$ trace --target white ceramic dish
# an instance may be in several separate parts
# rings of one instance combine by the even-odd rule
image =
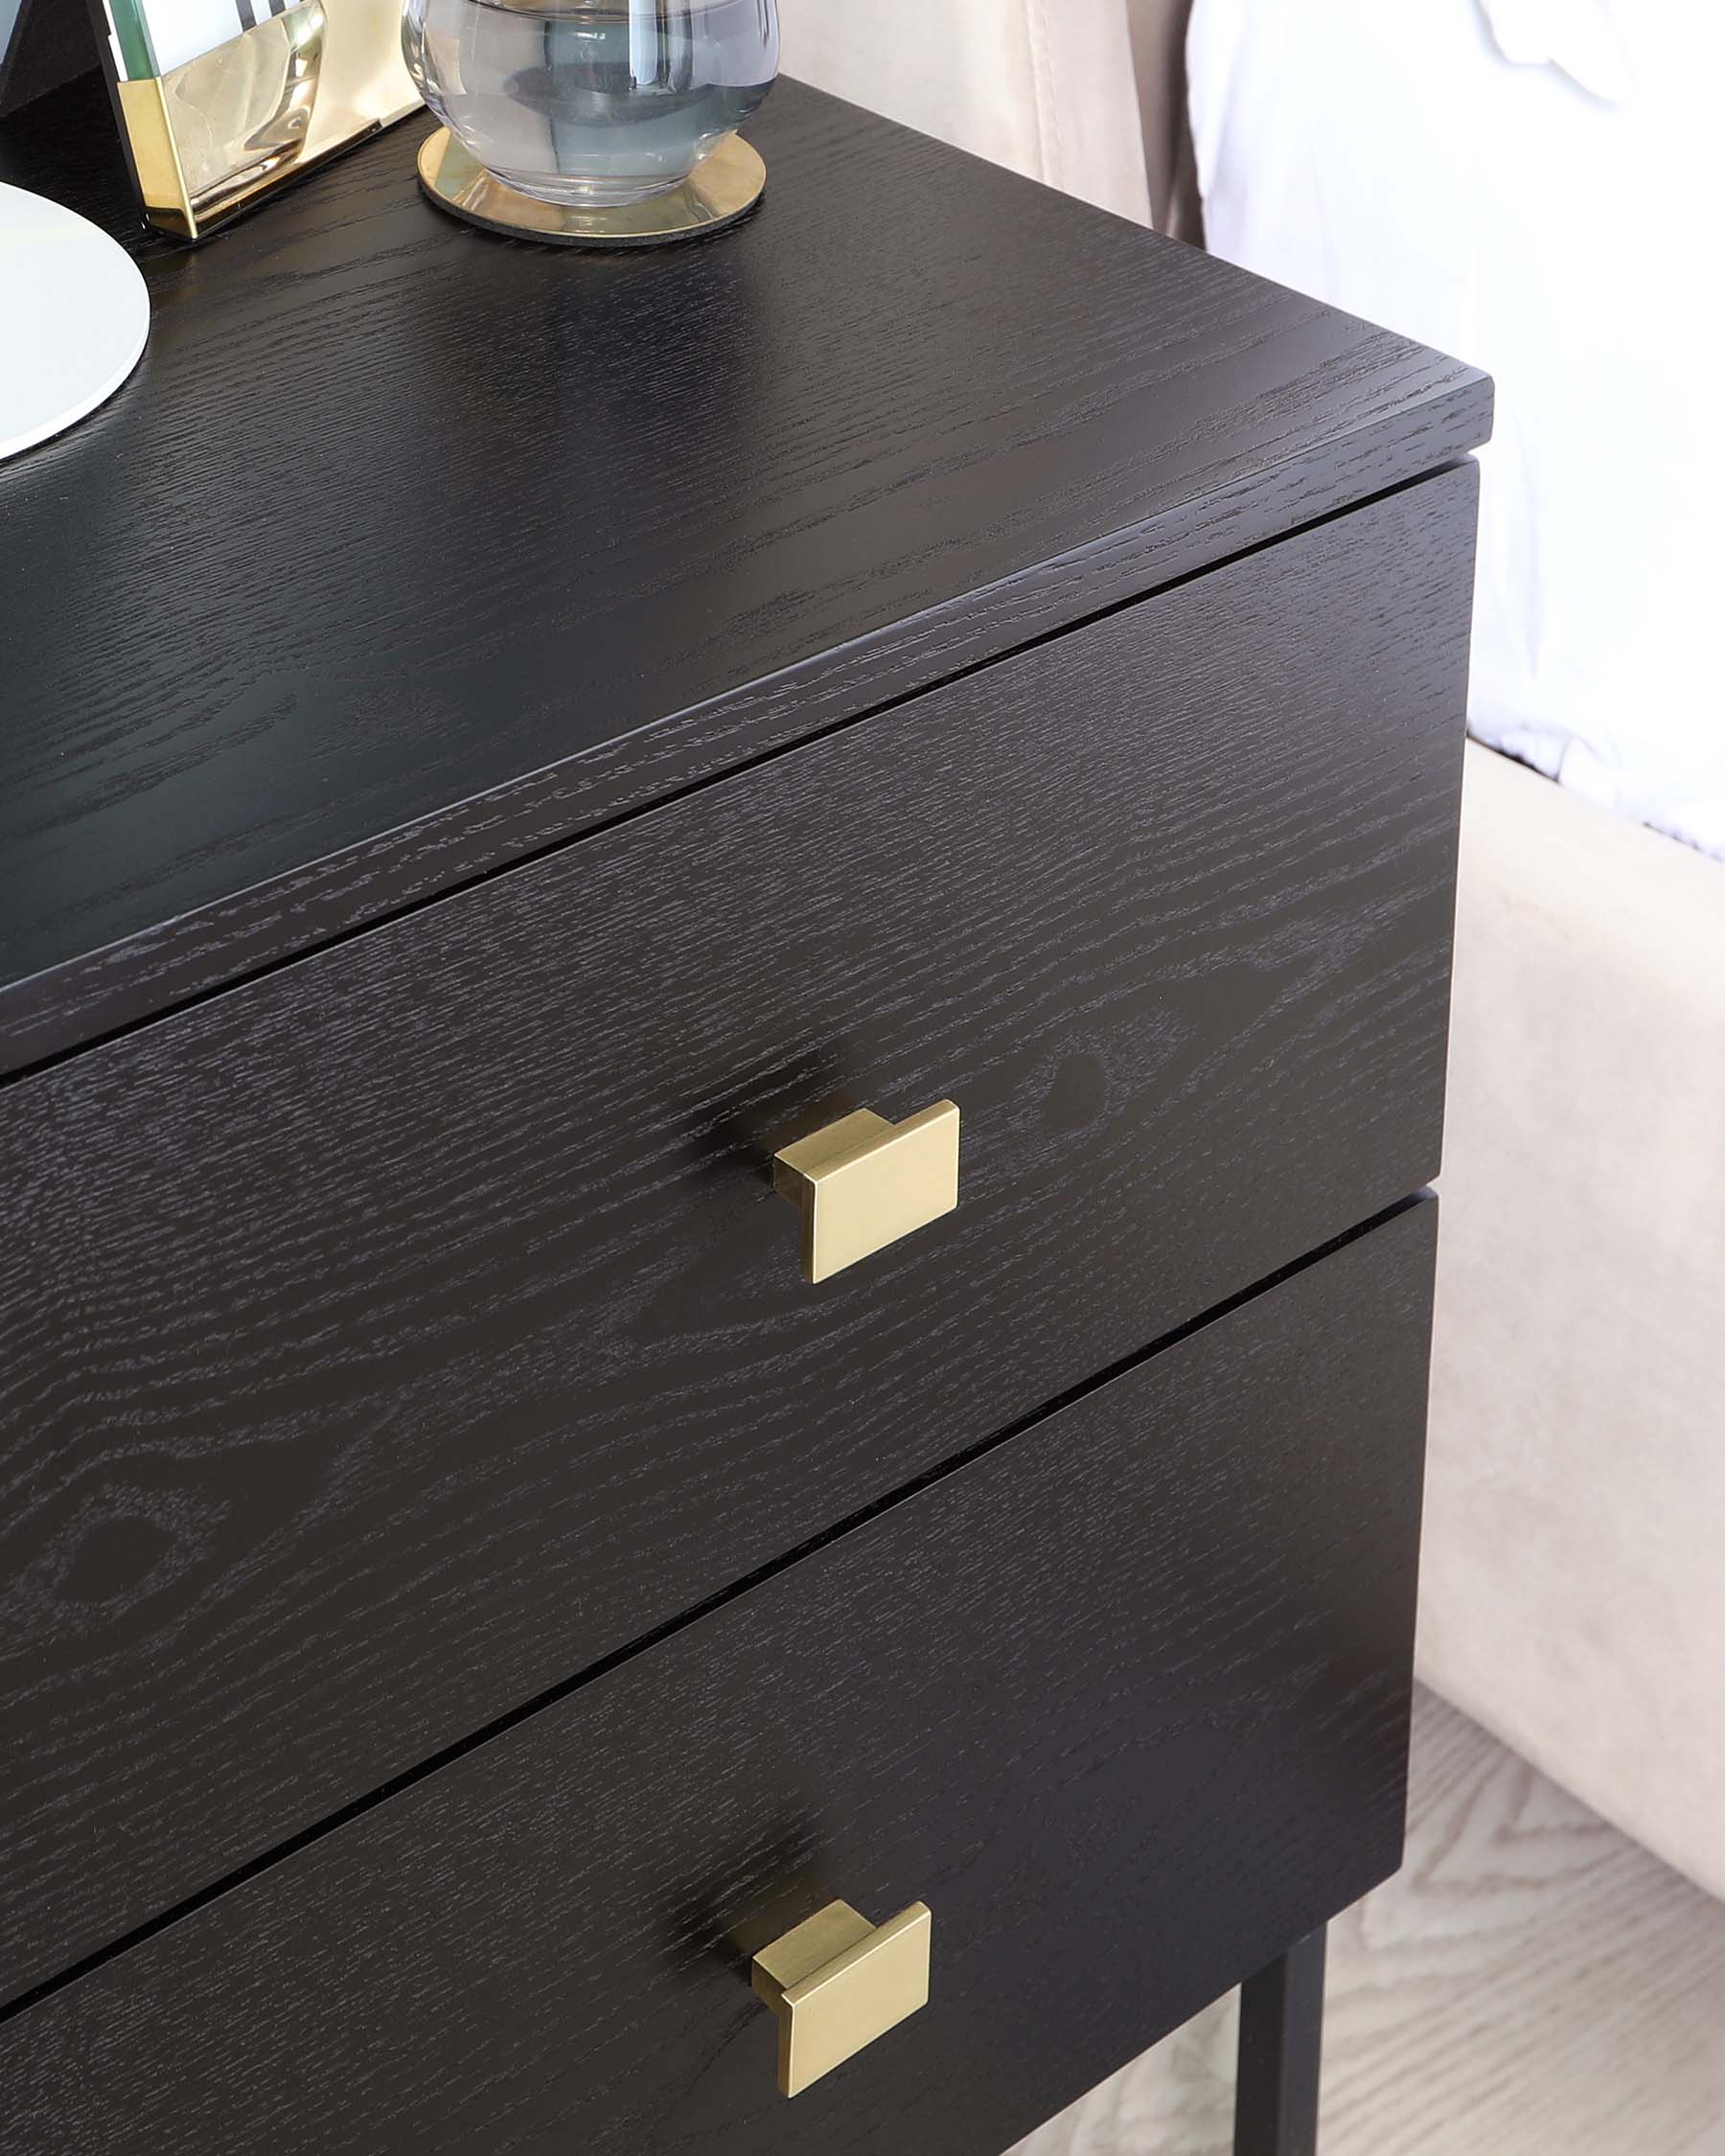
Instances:
[[[51,200],[0,183],[0,459],[12,456],[71,426],[110,398],[129,377],[145,348],[150,329],[149,293],[137,266],[118,244],[92,223]]]

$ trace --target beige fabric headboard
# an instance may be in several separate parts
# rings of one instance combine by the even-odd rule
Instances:
[[[1181,205],[1180,178],[1192,168],[1184,124],[1184,28],[1191,0],[781,0],[785,71],[1138,221],[1149,221],[1154,202],[1164,229],[1191,213]]]
[[[1149,204],[1125,0],[781,0],[785,71],[970,150],[1140,221],[1148,220]]]

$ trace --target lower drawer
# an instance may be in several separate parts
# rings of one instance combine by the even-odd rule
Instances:
[[[0,2030],[0,2144],[13,2156],[131,2156],[397,2150],[592,2156],[992,2155],[1390,1873],[1401,1846],[1435,1205],[1413,1206],[656,1644],[29,2009]],[[790,2102],[775,2091],[775,2027],[737,1949],[837,1896],[879,1920],[920,1899],[933,1911],[930,2004]]]

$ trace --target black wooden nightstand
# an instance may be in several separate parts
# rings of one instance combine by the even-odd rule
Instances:
[[[0,2144],[32,2156],[303,2156],[401,2148],[596,2156],[992,2156],[1234,1983],[1248,1984],[1241,2148],[1309,2146],[1325,1922],[1397,1865],[1402,1823],[1433,1237],[1475,499],[1489,385],[1470,369],[789,83],[755,126],[773,176],[763,212],[725,238],[646,258],[571,257],[465,231],[420,200],[408,126],[198,253],[143,242],[155,334],[138,377],[86,426],[0,470],[7,756],[0,818],[3,1547]],[[88,84],[12,126],[0,175],[46,185]],[[123,220],[106,167],[71,192]]]

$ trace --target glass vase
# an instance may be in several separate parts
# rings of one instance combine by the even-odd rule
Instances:
[[[780,63],[776,0],[405,0],[402,53],[426,103],[478,166],[522,195],[572,211],[626,209],[679,188],[702,162],[759,106],[770,88]]]

